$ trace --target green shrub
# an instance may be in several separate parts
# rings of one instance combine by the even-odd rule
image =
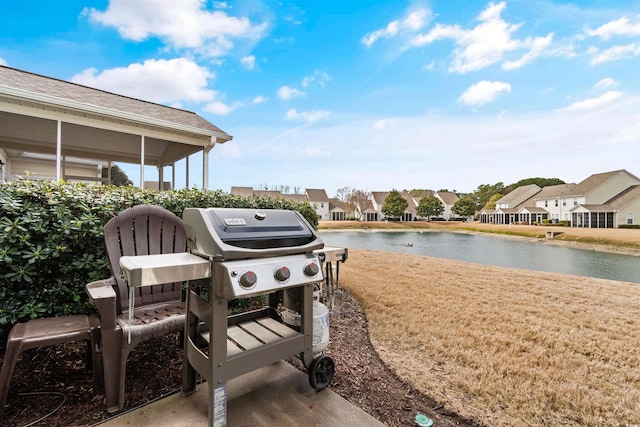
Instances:
[[[640,229],[640,224],[623,224],[619,225],[619,228],[630,229]]]
[[[195,189],[159,192],[131,187],[98,186],[78,183],[21,180],[11,183],[0,183],[0,310],[0,348],[4,347],[8,333],[14,323],[40,317],[57,316],[92,312],[93,308],[88,301],[84,288],[86,283],[108,277],[110,273],[106,257],[103,238],[103,225],[117,213],[131,206],[142,204],[160,205],[179,216],[186,207],[225,207],[299,210],[315,229],[319,223],[314,207],[308,204],[269,198],[250,199],[228,195],[221,192]]]

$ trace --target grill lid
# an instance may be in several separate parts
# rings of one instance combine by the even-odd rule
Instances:
[[[309,252],[324,247],[323,243],[309,224],[299,212],[287,210],[267,209],[263,210],[227,208],[186,208],[183,213],[183,218],[191,250],[205,255],[230,259],[279,255]]]

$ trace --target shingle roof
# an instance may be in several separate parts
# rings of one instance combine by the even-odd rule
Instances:
[[[371,195],[374,201],[379,205],[383,205],[386,198],[389,194],[391,192],[371,192]]]
[[[329,199],[324,189],[306,189],[305,191],[309,200],[309,201],[320,202],[328,202]]]
[[[454,205],[459,199],[459,198],[454,192],[438,191],[437,194],[443,202],[447,205]]]
[[[577,195],[576,191],[575,193],[576,184],[570,183],[572,184],[562,184],[554,185],[543,187],[541,191],[534,196],[535,201],[536,200],[553,199],[563,197],[572,197]]]
[[[227,135],[224,131],[193,112],[188,111],[137,99],[65,81],[28,72],[0,65],[0,86],[15,88],[35,93],[101,107],[121,112],[153,118]]]
[[[230,194],[237,196],[246,197],[250,198],[254,196],[253,188],[251,187],[245,187],[233,186],[232,185]]]
[[[577,184],[573,190],[576,195],[584,195],[601,185],[608,180],[614,176],[624,171],[625,170],[616,170],[616,171],[594,174]]]
[[[636,185],[630,187],[624,191],[614,197],[605,203],[604,205],[608,206],[612,208],[612,210],[619,210],[625,207],[636,200],[640,199],[640,185]]]
[[[521,205],[528,200],[534,195],[540,191],[540,187],[535,184],[531,184],[516,188],[500,199],[496,201],[496,205],[499,204],[507,204],[511,207],[515,207]]]
[[[304,194],[281,194],[280,197],[286,200],[302,203],[307,201],[307,196]]]

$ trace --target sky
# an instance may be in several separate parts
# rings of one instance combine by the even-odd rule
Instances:
[[[234,137],[211,150],[209,188],[229,192],[232,186],[296,190],[324,188],[330,198],[343,186],[366,191],[424,189],[472,192],[481,184],[509,184],[531,177],[559,178],[567,182],[580,182],[591,174],[623,169],[640,176],[640,3],[636,0],[561,1],[557,0],[478,1],[472,0],[329,0],[325,1],[251,0],[235,1],[179,0],[0,0],[0,64],[15,68],[195,112]],[[184,175],[184,161],[176,164],[176,187],[203,187],[201,173],[192,166],[189,178]],[[139,166],[120,164],[133,180],[139,184]],[[157,179],[157,171],[147,166],[144,179]],[[201,164],[200,153],[189,164]]]

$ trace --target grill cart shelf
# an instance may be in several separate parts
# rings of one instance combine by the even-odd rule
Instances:
[[[325,246],[301,215],[295,211],[209,208],[211,209],[185,209],[183,215],[191,252],[211,262],[211,279],[189,281],[186,299],[187,319],[182,390],[183,394],[195,392],[198,374],[207,380],[210,398],[209,417],[210,426],[226,426],[226,381],[293,355],[299,355],[307,369],[311,386],[317,390],[325,389],[333,378],[335,366],[331,358],[323,355],[313,356],[313,289],[315,284],[323,281],[322,265],[315,251]],[[268,294],[269,305],[261,309],[228,317],[229,300]],[[279,304],[285,292],[295,292],[298,296],[299,325],[288,325],[282,321]]]

